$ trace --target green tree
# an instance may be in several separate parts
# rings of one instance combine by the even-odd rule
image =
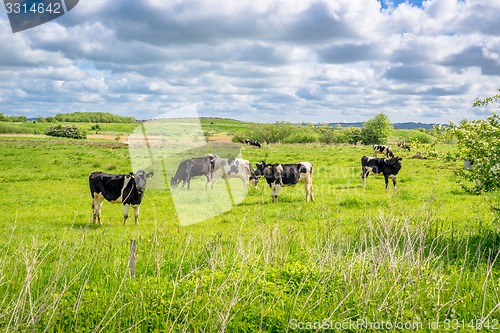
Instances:
[[[462,183],[462,187],[469,192],[490,192],[500,189],[500,118],[498,114],[493,114],[485,120],[462,121],[458,126],[452,123],[447,131],[447,135],[458,139],[459,157],[472,163],[472,167],[457,172],[460,179],[470,181],[467,183]]]
[[[468,192],[479,193],[496,191],[500,189],[500,115],[493,113],[487,119],[483,120],[462,121],[458,126],[451,122],[449,127],[442,132],[441,141],[449,140],[456,137],[458,148],[458,158],[462,159],[472,164],[470,168],[459,170],[457,174],[461,182],[462,187]],[[482,99],[477,99],[473,104],[474,107],[479,107],[494,103],[500,99],[500,94]]]
[[[374,117],[363,123],[363,127],[361,130],[361,139],[362,143],[366,145],[373,144],[379,144],[386,143],[389,136],[393,128],[391,122],[387,116],[387,115],[380,113]]]

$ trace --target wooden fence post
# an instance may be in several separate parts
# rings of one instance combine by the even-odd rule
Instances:
[[[130,243],[130,247],[129,266],[130,274],[131,278],[134,278],[135,274],[136,262],[136,241],[135,239],[131,239]]]

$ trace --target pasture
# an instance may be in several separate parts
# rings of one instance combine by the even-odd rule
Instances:
[[[455,180],[453,173],[463,163],[435,158],[425,160],[409,159],[414,154],[394,147],[394,154],[403,157],[403,167],[398,176],[398,188],[385,191],[383,177],[369,175],[365,190],[361,186],[361,155],[372,155],[371,147],[310,144],[280,144],[265,146],[261,149],[241,145],[243,156],[254,164],[265,159],[267,163],[309,161],[314,165],[315,202],[306,203],[304,186],[282,189],[278,203],[271,203],[271,191],[263,178],[257,188],[250,188],[246,198],[230,210],[203,222],[180,227],[169,190],[148,189],[143,200],[138,226],[131,219],[122,226],[123,207],[105,202],[102,208],[102,227],[91,223],[91,199],[87,179],[91,172],[128,173],[131,169],[127,146],[115,140],[68,140],[40,137],[0,137],[0,183],[2,188],[0,236],[0,330],[46,332],[118,332],[173,331],[283,332],[304,329],[310,330],[381,331],[381,325],[393,324],[392,331],[494,331],[500,329],[499,231],[487,201],[499,199],[465,194]],[[128,272],[130,239],[137,240],[137,264],[134,279]],[[191,191],[202,191],[213,200],[219,194],[205,190],[203,178],[191,181]],[[440,152],[453,151],[454,145],[437,145]],[[217,190],[225,190],[221,180]]]

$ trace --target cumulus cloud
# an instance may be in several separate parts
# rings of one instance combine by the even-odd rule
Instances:
[[[86,0],[62,17],[36,28],[13,34],[4,13],[0,17],[0,39],[2,47],[0,58],[0,113],[46,116],[61,112],[82,111],[106,111],[148,119],[172,109],[196,103],[202,116],[221,116],[254,121],[361,121],[383,111],[394,121],[446,122],[469,117],[483,117],[485,112],[469,107],[475,98],[494,94],[500,85],[500,22],[496,16],[500,9],[499,1],[479,0],[427,0],[423,1],[363,0],[288,0],[270,1],[264,0],[220,1],[210,0],[138,1]]]

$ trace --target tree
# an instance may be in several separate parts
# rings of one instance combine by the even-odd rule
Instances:
[[[474,185],[461,184],[466,191],[475,193],[497,191],[500,187],[500,116],[494,113],[485,120],[463,121],[457,126],[452,123],[446,134],[456,137],[458,141],[459,157],[471,163],[472,167],[465,170],[461,170],[457,172],[458,176],[463,180],[469,181]]]
[[[374,117],[363,123],[363,127],[361,130],[361,139],[362,143],[366,145],[373,144],[381,144],[386,142],[393,128],[388,116],[382,113],[379,113]]]
[[[456,172],[461,180],[466,182],[461,184],[466,191],[476,193],[496,191],[500,189],[500,115],[493,113],[485,120],[462,121],[458,126],[450,122],[450,127],[443,132],[443,138],[448,139],[455,137],[458,141],[458,157],[470,163],[472,167]],[[494,103],[500,99],[500,94],[482,99],[477,99],[473,104],[474,107],[479,107]]]
[[[474,107],[478,107],[490,104],[492,104],[500,99],[500,93],[495,95],[481,100],[482,99],[477,98],[475,102],[473,104]],[[500,89],[497,90],[500,92]]]

